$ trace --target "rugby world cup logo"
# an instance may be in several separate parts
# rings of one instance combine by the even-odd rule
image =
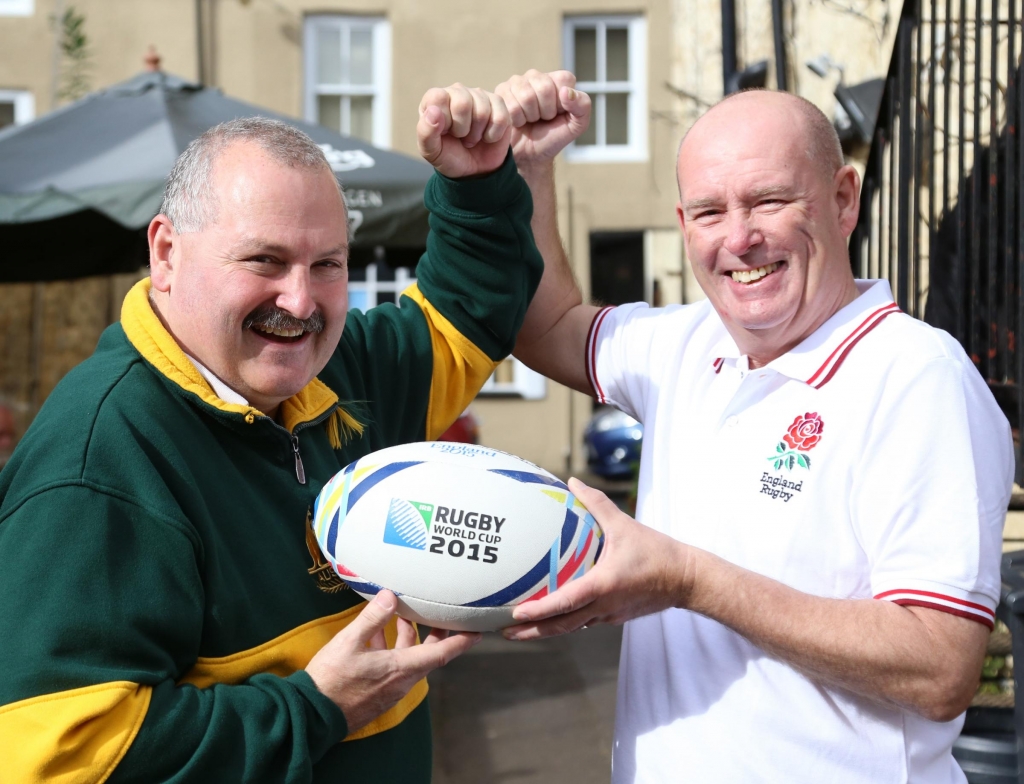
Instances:
[[[434,507],[433,505],[415,501],[393,498],[390,503],[384,531],[384,543],[422,550],[426,550]]]

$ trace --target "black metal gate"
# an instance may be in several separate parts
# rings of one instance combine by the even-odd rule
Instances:
[[[1021,201],[1024,182],[1024,152],[1019,125],[1024,98],[1024,81],[1021,77],[1022,22],[1016,0],[905,0],[864,179],[859,223],[850,241],[851,261],[857,277],[889,279],[901,309],[949,332],[959,340],[986,380],[1013,426],[1017,455],[1017,481],[1021,483],[1023,467],[1019,429],[1024,419],[1024,351],[1018,342],[1024,331],[1024,301],[1020,295],[1024,253],[1024,212]]]

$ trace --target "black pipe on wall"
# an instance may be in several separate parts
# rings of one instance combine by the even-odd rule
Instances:
[[[736,38],[736,19],[735,0],[721,0],[722,34],[723,78],[723,94],[729,94],[736,91],[734,73],[735,75],[737,67]]]
[[[784,91],[788,90],[787,69],[784,30],[784,11],[783,0],[771,0],[774,44],[775,52],[777,89]]]

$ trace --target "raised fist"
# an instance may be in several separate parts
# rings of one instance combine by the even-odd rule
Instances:
[[[417,127],[418,145],[421,155],[440,173],[452,179],[488,173],[497,169],[505,159],[509,146],[511,123],[505,102],[495,94],[478,88],[468,88],[458,82],[446,88],[432,88],[425,93],[419,108],[420,118]]]
[[[516,75],[497,86],[495,92],[504,100],[513,128],[511,143],[517,165],[522,169],[538,164],[550,163],[561,150],[581,135],[588,128],[591,112],[591,101],[588,95],[574,89],[576,80],[571,72],[563,70],[543,73],[533,69],[522,75]]]

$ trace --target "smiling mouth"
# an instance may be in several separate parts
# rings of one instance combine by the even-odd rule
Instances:
[[[300,341],[307,333],[301,329],[278,329],[254,324],[249,328],[261,337],[275,343],[295,343]]]
[[[734,281],[743,284],[750,284],[775,272],[778,268],[782,266],[782,262],[775,262],[750,270],[732,271],[731,276]]]

